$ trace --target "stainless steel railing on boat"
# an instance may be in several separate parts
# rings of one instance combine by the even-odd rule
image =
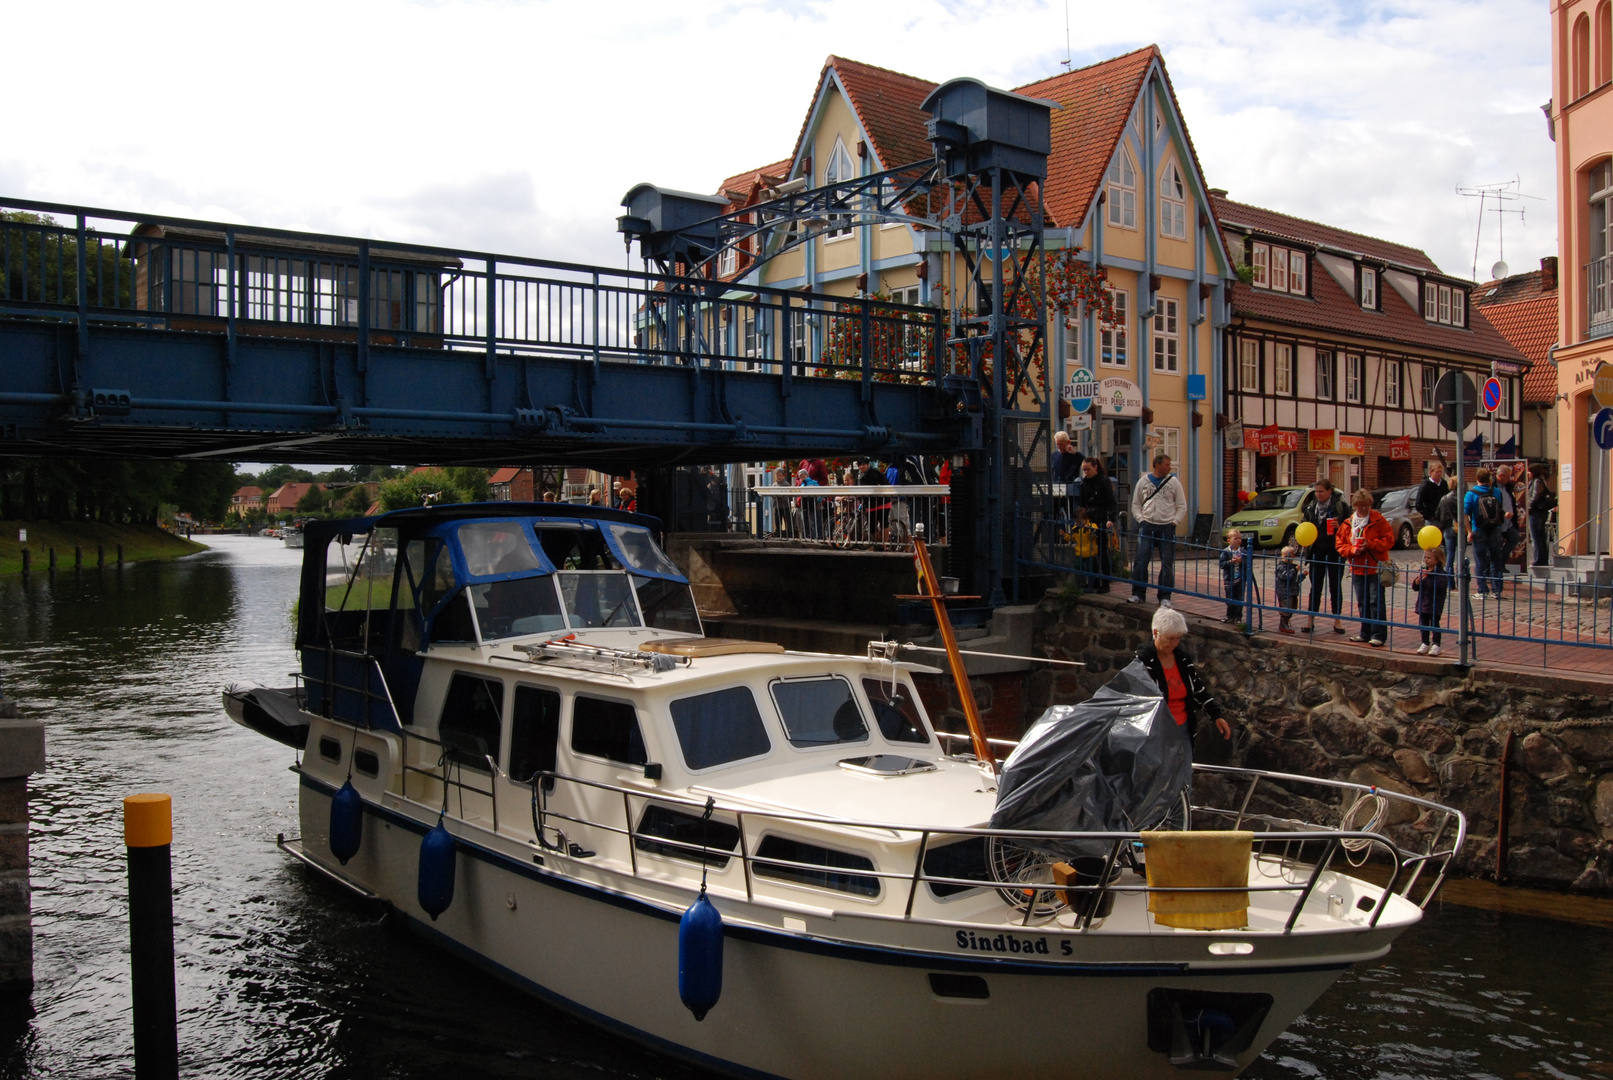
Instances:
[[[633,876],[639,876],[637,852],[640,840],[685,853],[693,861],[738,859],[742,867],[746,900],[755,900],[755,873],[758,866],[815,874],[906,882],[907,894],[902,919],[911,918],[920,884],[997,890],[1006,896],[1025,894],[1022,925],[1057,914],[1059,906],[1048,912],[1042,895],[1086,895],[1080,929],[1089,928],[1104,896],[1111,893],[1228,892],[1227,886],[1195,888],[1112,884],[1110,875],[1128,846],[1142,841],[1140,832],[1059,832],[965,828],[934,828],[747,808],[670,793],[654,792],[544,771],[533,778],[534,823],[541,836],[551,818],[626,838]],[[1388,860],[1390,876],[1381,896],[1400,895],[1424,908],[1442,881],[1449,863],[1465,842],[1465,817],[1459,811],[1420,798],[1358,784],[1222,766],[1194,766],[1202,771],[1247,777],[1251,783],[1239,811],[1194,807],[1196,811],[1234,816],[1236,826],[1254,819],[1273,827],[1253,833],[1257,856],[1270,859],[1267,848],[1277,848],[1283,867],[1297,866],[1307,844],[1321,849],[1304,880],[1271,885],[1250,884],[1233,892],[1296,892],[1283,932],[1291,933],[1307,900],[1340,850],[1361,853],[1361,862],[1375,855]],[[1378,831],[1319,827],[1300,821],[1246,813],[1254,791],[1262,779],[1322,785],[1367,797],[1413,804],[1441,817],[1424,852],[1405,850]],[[1097,884],[1059,884],[1015,878],[962,878],[930,873],[923,864],[935,838],[970,838],[1028,846],[1053,841],[1085,841],[1109,847]],[[901,839],[918,837],[912,871],[823,865],[765,856],[751,852],[746,822],[753,819],[890,834]],[[645,832],[634,825],[633,799],[649,804],[683,807],[701,814],[731,815],[738,834],[734,849],[712,847]],[[622,796],[622,826],[548,809],[544,782],[572,784]],[[1412,900],[1411,890],[1429,862],[1440,866],[1435,880],[1420,901]],[[1380,898],[1367,925],[1376,926],[1386,905]],[[1436,847],[1449,830],[1453,841],[1449,847]],[[1409,867],[1414,870],[1402,884],[1401,877]]]

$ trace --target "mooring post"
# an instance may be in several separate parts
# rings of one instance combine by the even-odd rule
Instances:
[[[52,547],[48,549],[48,572],[53,576],[57,567],[57,557],[55,549]]]
[[[25,576],[29,574],[31,570],[31,551],[24,547],[21,552],[22,562],[22,568],[21,572]]]
[[[128,858],[131,977],[136,1080],[177,1080],[177,1018],[174,959],[171,857],[172,823],[171,796],[144,792],[124,798],[125,838]]]
[[[32,961],[31,894],[29,879],[29,824],[28,777],[45,769],[45,744],[43,724],[39,720],[20,717],[16,702],[5,696],[4,688],[0,686],[0,997],[25,996],[33,987]]]
[[[75,572],[81,572],[83,563],[82,545],[74,545],[74,568]]]

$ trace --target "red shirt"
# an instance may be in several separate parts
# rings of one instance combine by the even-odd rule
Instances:
[[[1168,706],[1178,726],[1185,725],[1187,721],[1187,704],[1188,690],[1180,674],[1179,666],[1162,668],[1166,683],[1166,697]]]

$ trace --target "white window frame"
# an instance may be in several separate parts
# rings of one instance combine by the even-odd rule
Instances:
[[[1345,399],[1347,403],[1358,404],[1363,402],[1365,375],[1365,357],[1359,354],[1347,354],[1345,369]]]
[[[1318,401],[1335,401],[1336,353],[1332,351],[1318,350],[1316,354],[1316,381],[1315,395]]]
[[[790,360],[796,365],[795,375],[805,375],[807,356],[811,336],[807,310],[801,307],[793,306],[789,309]]]
[[[1257,340],[1243,339],[1239,341],[1238,374],[1238,385],[1240,393],[1258,393],[1260,389],[1261,343]]]
[[[1363,267],[1361,271],[1360,300],[1360,305],[1363,309],[1376,310],[1378,306],[1378,293],[1377,270]]]
[[[1288,289],[1288,249],[1273,246],[1270,250],[1269,287],[1274,291],[1286,293]]]
[[[1437,285],[1430,282],[1424,284],[1424,316],[1426,321],[1437,321]]]
[[[1174,465],[1179,465],[1183,460],[1181,456],[1181,427],[1167,427],[1154,425],[1149,430],[1150,434],[1158,435],[1161,439],[1159,447],[1145,456],[1151,462],[1154,457],[1160,454],[1168,456]]]
[[[1080,366],[1081,329],[1082,323],[1079,318],[1071,316],[1062,320],[1063,340],[1062,352],[1067,372],[1071,372]]]
[[[1500,407],[1497,411],[1498,418],[1502,420],[1511,420],[1513,416],[1513,395],[1515,380],[1501,376],[1500,381],[1502,393]]]
[[[1301,295],[1306,295],[1306,255],[1302,252],[1292,250],[1289,254],[1289,293]]]
[[[838,137],[825,165],[823,182],[825,186],[835,183],[855,178],[856,167],[842,140]],[[852,215],[847,212],[826,215],[830,226],[824,234],[824,241],[832,242],[848,238],[852,233]]]
[[[1186,240],[1187,236],[1186,186],[1175,162],[1167,162],[1160,176],[1159,220],[1158,228],[1160,237]]]
[[[1272,351],[1273,361],[1273,374],[1272,385],[1275,396],[1292,397],[1294,393],[1293,364],[1293,346],[1282,343],[1274,343]]]
[[[1111,227],[1136,230],[1136,169],[1128,149],[1122,145],[1105,174],[1106,190],[1106,200],[1108,207],[1108,223]]]
[[[1464,328],[1466,323],[1465,310],[1466,306],[1465,299],[1465,290],[1453,286],[1451,297],[1451,325]]]
[[[1434,392],[1438,379],[1438,368],[1431,364],[1422,364],[1421,369],[1421,377],[1420,400],[1422,412],[1435,412]]]
[[[762,355],[762,338],[757,321],[758,311],[754,308],[748,307],[744,309],[741,324],[741,351],[747,360],[746,369],[755,370],[761,366],[759,362]]]
[[[1255,287],[1264,289],[1269,288],[1268,265],[1270,248],[1266,243],[1252,243],[1250,263],[1253,271],[1252,283]]]
[[[1117,315],[1117,323],[1101,323],[1100,362],[1101,367],[1129,368],[1129,293],[1124,289],[1110,289],[1111,299]]]
[[[1153,369],[1156,373],[1175,375],[1180,373],[1180,305],[1177,299],[1155,296],[1155,314],[1153,318]]]
[[[734,274],[737,268],[737,249],[731,245],[724,248],[719,258],[719,275],[728,276]]]
[[[1447,285],[1439,285],[1438,290],[1438,322],[1446,324],[1451,323],[1451,288]]]
[[[1402,404],[1402,382],[1403,366],[1400,360],[1386,360],[1385,365],[1385,406],[1399,408]]]

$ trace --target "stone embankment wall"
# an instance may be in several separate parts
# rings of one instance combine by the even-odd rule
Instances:
[[[1304,640],[1263,635],[1247,638],[1229,628],[1188,617],[1192,629],[1187,645],[1238,729],[1231,746],[1201,728],[1196,759],[1371,784],[1453,805],[1468,817],[1469,837],[1457,871],[1473,876],[1495,876],[1502,750],[1511,732],[1506,880],[1613,894],[1613,681],[1572,673],[1474,668],[1463,674],[1450,663],[1383,654],[1348,645],[1307,645]],[[1082,700],[1108,679],[1147,637],[1153,608],[1089,596],[1063,606],[1051,595],[1037,607],[1036,650],[1047,656],[1085,661],[1086,668],[1036,672],[1029,680],[1026,704],[1031,719],[1049,704]],[[1302,797],[1322,790],[1291,793],[1294,810],[1321,809]],[[1419,826],[1408,817],[1390,825],[1413,832]]]

